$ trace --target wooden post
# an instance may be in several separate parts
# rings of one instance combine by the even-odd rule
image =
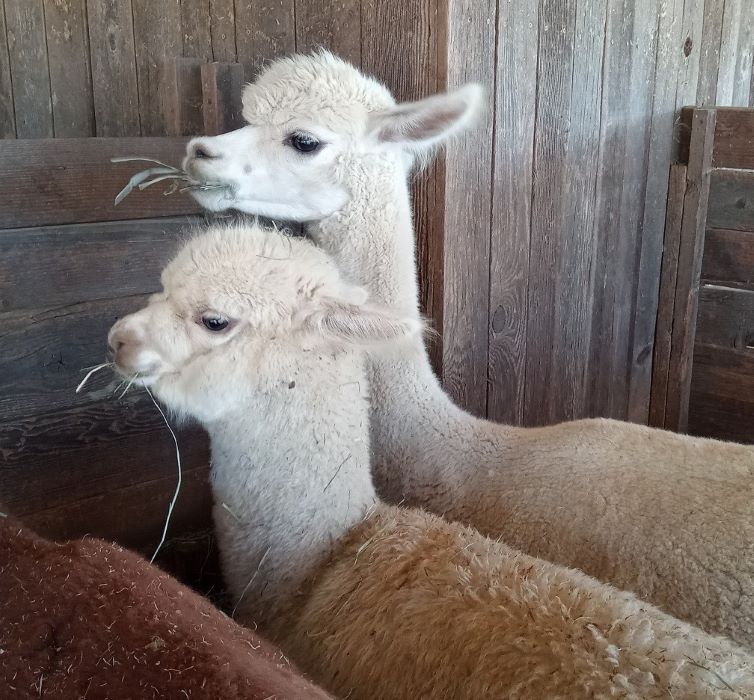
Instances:
[[[687,168],[686,164],[676,164],[671,166],[668,191],[668,199],[661,270],[659,299],[654,350],[649,416],[648,421],[649,425],[660,428],[665,428],[665,413],[668,389],[668,376],[671,353],[671,339],[674,315],[674,309],[683,208],[683,204],[686,188]]]
[[[683,432],[687,429],[694,341],[698,304],[699,288],[712,164],[716,117],[716,109],[696,109],[693,115],[686,188],[681,225],[668,376],[668,392],[665,410],[665,427]]]
[[[204,135],[216,135],[237,129],[243,125],[241,96],[243,88],[243,66],[239,63],[225,63],[215,62],[201,65],[201,73],[203,100],[203,115]]]
[[[204,128],[201,65],[201,59],[178,57],[165,59],[162,63],[160,77],[160,86],[166,131],[168,136],[190,136],[202,134]]]

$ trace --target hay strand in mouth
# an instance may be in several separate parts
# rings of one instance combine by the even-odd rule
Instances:
[[[88,381],[92,375],[104,368],[113,366],[113,362],[107,362],[96,366],[90,369],[89,370],[83,379],[76,388],[75,393],[78,394]]]
[[[172,514],[179,495],[182,483],[182,471],[180,451],[176,435],[169,423],[165,414],[155,399],[148,387],[144,385],[144,388],[162,417],[173,439],[175,447],[178,476],[175,492],[170,502],[162,534],[161,538],[150,560],[150,564],[154,562],[165,541]]]
[[[166,196],[172,194],[177,191],[182,192],[197,190],[207,191],[212,190],[226,190],[230,188],[227,184],[204,182],[196,180],[183,169],[169,165],[154,159],[136,156],[111,157],[111,163],[136,162],[151,162],[153,166],[137,173],[131,177],[126,185],[115,197],[114,204],[116,206],[137,187],[141,191],[159,182],[171,181],[170,187],[162,193]]]

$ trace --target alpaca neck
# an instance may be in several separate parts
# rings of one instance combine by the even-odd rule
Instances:
[[[315,349],[302,357],[300,350],[289,374],[246,397],[242,407],[207,427],[211,438],[214,515],[226,583],[237,608],[236,617],[247,623],[257,622],[276,635],[276,625],[285,625],[286,617],[311,578],[331,554],[339,539],[355,524],[361,521],[376,498],[371,482],[368,443],[367,389],[361,362],[352,355],[318,353]]]
[[[378,358],[370,362],[369,372],[372,407],[370,428],[374,456],[373,474],[380,496],[391,502],[403,501],[417,505],[440,504],[451,510],[454,490],[459,487],[465,475],[458,470],[443,470],[440,465],[463,460],[468,451],[468,442],[479,428],[480,422],[456,407],[442,389],[432,370],[423,342],[418,340],[399,360]],[[348,166],[351,201],[339,212],[308,227],[310,236],[335,259],[344,275],[367,288],[372,300],[418,314],[418,290],[414,236],[407,176],[400,160],[386,158],[360,162]],[[438,444],[438,436],[443,448],[442,458],[434,459],[426,450]],[[438,483],[446,493],[438,496]],[[441,503],[446,495],[449,502]]]
[[[369,292],[371,300],[399,308],[404,312],[418,313],[418,302],[415,251],[410,204],[406,173],[399,157],[385,156],[371,160],[355,160],[345,165],[349,174],[348,183],[351,199],[345,207],[331,216],[310,225],[309,232],[315,242],[330,253],[337,261],[341,270],[351,281],[365,286]]]

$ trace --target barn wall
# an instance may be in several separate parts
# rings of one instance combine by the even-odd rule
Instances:
[[[431,349],[448,391],[471,412],[514,423],[539,424],[594,414],[646,421],[669,164],[674,156],[677,108],[687,104],[747,104],[752,98],[752,46],[754,42],[754,2],[739,0],[310,0],[0,0],[0,137],[13,138],[161,135],[166,132],[157,77],[161,57],[178,55],[242,63],[248,80],[267,58],[324,45],[384,80],[401,99],[411,99],[473,79],[489,87],[489,100],[473,135],[452,145],[447,154],[416,182],[415,193],[423,304],[444,338]]]

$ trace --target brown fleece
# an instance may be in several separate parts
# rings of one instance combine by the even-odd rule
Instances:
[[[323,698],[331,697],[301,677],[281,651],[248,629],[239,626],[210,603],[135,554],[99,540],[87,539],[58,544],[41,539],[11,518],[0,516],[0,697],[27,698],[97,699],[138,698],[214,699]]]

